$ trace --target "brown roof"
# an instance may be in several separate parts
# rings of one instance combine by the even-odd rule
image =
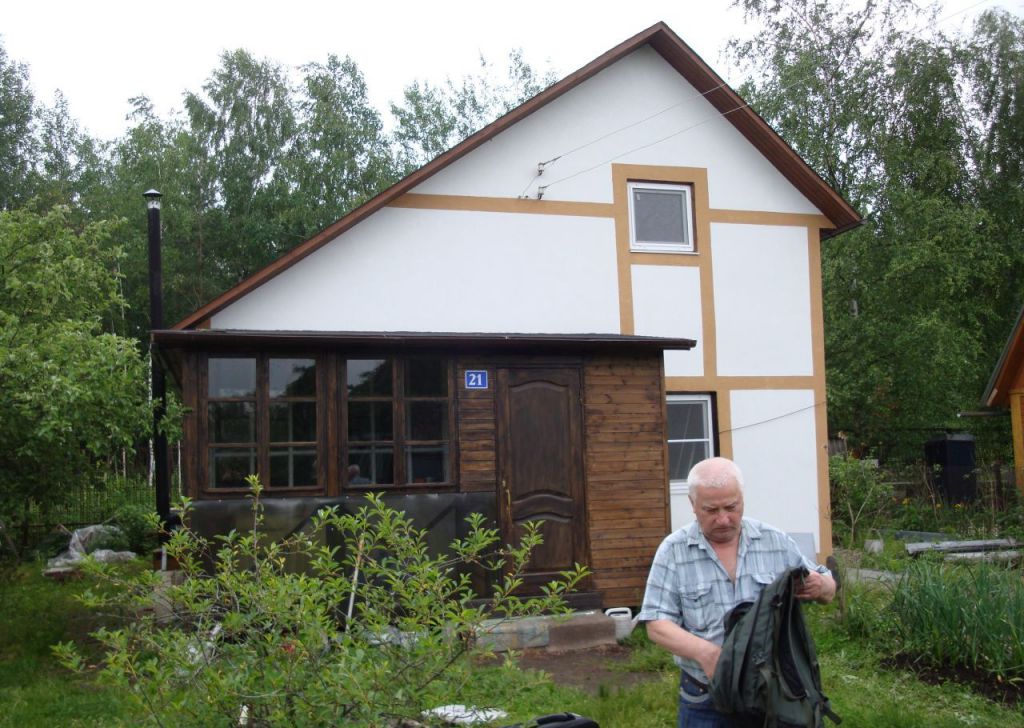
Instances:
[[[1009,395],[1015,381],[1024,369],[1024,307],[1022,307],[1015,324],[1010,334],[985,390],[983,397],[984,405],[990,407],[1009,407]]]
[[[855,226],[861,222],[861,216],[833,189],[683,41],[664,22],[659,22],[622,43],[477,132],[346,215],[317,234],[177,323],[174,329],[185,329],[195,326],[312,253],[328,242],[530,114],[551,102],[644,45],[650,45],[720,112],[741,133],[809,200],[833,223],[833,235]]]

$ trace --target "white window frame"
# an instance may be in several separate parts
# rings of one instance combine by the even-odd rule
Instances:
[[[670,443],[701,442],[707,442],[709,457],[716,456],[714,424],[714,402],[711,394],[667,394],[666,399],[666,417],[667,415],[667,408],[671,406],[673,402],[706,402],[706,419],[705,423],[707,438],[673,439],[666,438],[666,452]],[[685,479],[669,480],[671,494],[688,495],[689,487]]]
[[[630,250],[637,252],[652,252],[682,254],[693,254],[695,250],[695,228],[693,198],[693,186],[688,184],[677,184],[642,182],[628,182],[627,189],[629,216]],[[687,239],[682,242],[668,241],[638,241],[636,237],[636,223],[634,207],[634,193],[637,189],[663,192],[668,191],[679,192],[686,222],[684,231]]]

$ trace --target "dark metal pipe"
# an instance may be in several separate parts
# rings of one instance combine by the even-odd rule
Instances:
[[[152,333],[150,339],[152,397],[154,402],[153,423],[153,440],[154,481],[157,512],[164,526],[168,525],[170,513],[169,464],[167,438],[160,430],[161,421],[165,413],[166,391],[166,381],[156,342],[152,340]],[[152,188],[143,194],[147,201],[150,309],[151,332],[163,329],[162,270],[160,217],[160,203],[161,193]]]

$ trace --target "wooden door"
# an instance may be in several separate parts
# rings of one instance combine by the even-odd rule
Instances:
[[[499,475],[499,494],[502,534],[507,543],[517,543],[527,521],[542,521],[543,544],[534,551],[526,573],[527,592],[533,591],[576,563],[588,563],[584,497],[582,438],[580,407],[580,371],[574,368],[524,368],[505,368],[497,371],[497,396]]]

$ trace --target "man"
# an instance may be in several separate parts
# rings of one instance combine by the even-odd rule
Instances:
[[[724,458],[713,458],[697,463],[688,474],[689,496],[697,521],[669,535],[659,547],[651,569],[639,621],[646,622],[649,638],[672,653],[681,669],[679,712],[679,728],[731,728],[731,720],[714,709],[707,687],[717,665],[725,635],[724,618],[738,603],[755,601],[760,592],[779,575],[802,564],[811,572],[797,588],[797,598],[827,603],[835,596],[836,584],[828,570],[805,559],[792,539],[780,530],[755,520],[743,517],[743,476],[736,463]]]

